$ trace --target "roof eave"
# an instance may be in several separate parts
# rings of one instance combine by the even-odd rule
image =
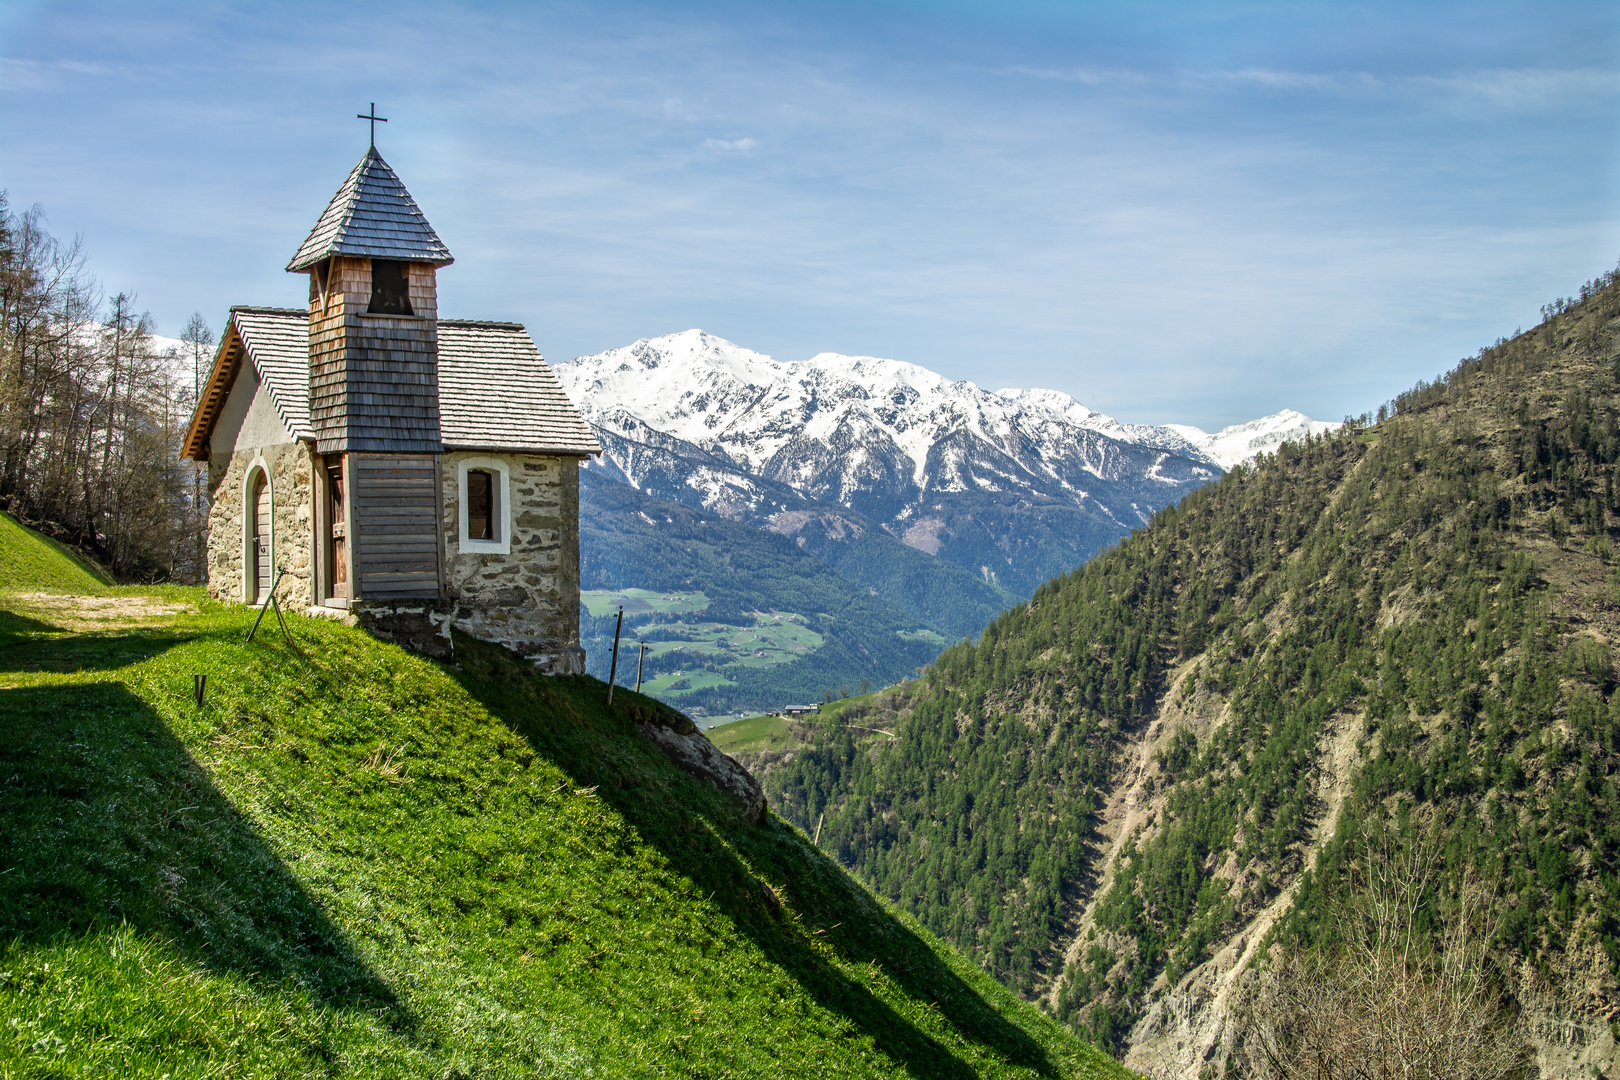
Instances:
[[[297,273],[307,272],[320,263],[334,257],[367,258],[385,259],[391,257],[360,252],[347,252],[328,249],[322,253],[301,258],[296,258],[286,266],[286,272]],[[398,261],[430,265],[438,269],[450,265],[455,261],[453,257],[444,258],[418,258],[394,259]]]
[[[231,342],[240,337],[233,314],[219,342],[205,385],[205,392],[201,394],[194,408],[180,454],[180,458],[201,462],[209,459],[208,446],[214,426],[236,372],[230,369]],[[245,343],[240,352],[246,353]],[[220,392],[214,392],[217,384]]]
[[[443,445],[445,452],[483,453],[494,454],[520,454],[540,456],[569,457],[582,459],[602,453],[601,449],[588,449],[575,446],[566,448],[518,446],[481,444],[464,444],[445,441]]]

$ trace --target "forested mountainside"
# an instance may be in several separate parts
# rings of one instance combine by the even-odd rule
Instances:
[[[1536,1044],[1542,1068],[1614,1058],[1607,1019],[1620,1002],[1620,713],[1613,654],[1620,618],[1613,547],[1620,452],[1620,287],[1609,273],[1530,331],[1498,344],[1335,435],[1305,439],[1199,490],[1121,543],[994,620],[979,640],[947,649],[924,678],[883,692],[830,727],[803,731],[811,745],[764,771],[773,803],[808,830],[825,814],[822,846],[1026,996],[1042,996],[1060,1016],[1156,1074],[1197,1076],[1209,1061],[1237,1062],[1282,1029],[1255,1019],[1263,968],[1348,974],[1357,913],[1373,910],[1394,865],[1412,903],[1405,924],[1378,940],[1410,942],[1400,969],[1431,988],[1468,938],[1480,1009]],[[849,721],[895,732],[874,738]]]

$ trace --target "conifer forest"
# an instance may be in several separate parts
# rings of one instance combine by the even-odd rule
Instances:
[[[1418,1075],[1307,1069],[1302,1061],[1429,1061],[1427,1075],[1514,1075],[1550,1028],[1574,1016],[1602,1030],[1620,997],[1620,707],[1611,645],[1620,630],[1620,577],[1612,531],[1620,522],[1620,284],[1611,272],[1547,308],[1542,324],[1486,349],[1332,434],[1290,445],[1193,493],[1130,538],[996,618],[976,641],[949,647],[928,672],[802,732],[806,748],[762,762],[773,802],[866,880],[1017,989],[1131,1062],[1151,1062],[1166,1031],[1213,1016],[1226,1028],[1209,1043],[1223,1062],[1258,1075]],[[1333,1009],[1362,1022],[1311,1026],[1333,993]],[[1368,1034],[1355,1054],[1336,1042],[1347,1026]],[[1409,1040],[1425,1024],[1437,1046],[1420,1052]]]

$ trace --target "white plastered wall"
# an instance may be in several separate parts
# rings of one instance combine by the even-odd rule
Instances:
[[[294,442],[292,434],[280,418],[268,389],[260,380],[251,363],[245,363],[223,405],[211,437],[212,452],[232,453]]]

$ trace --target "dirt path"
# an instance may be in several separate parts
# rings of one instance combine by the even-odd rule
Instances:
[[[61,630],[76,632],[156,626],[178,616],[198,613],[196,603],[164,600],[147,596],[92,596],[30,592],[0,594],[0,607],[39,621]]]

